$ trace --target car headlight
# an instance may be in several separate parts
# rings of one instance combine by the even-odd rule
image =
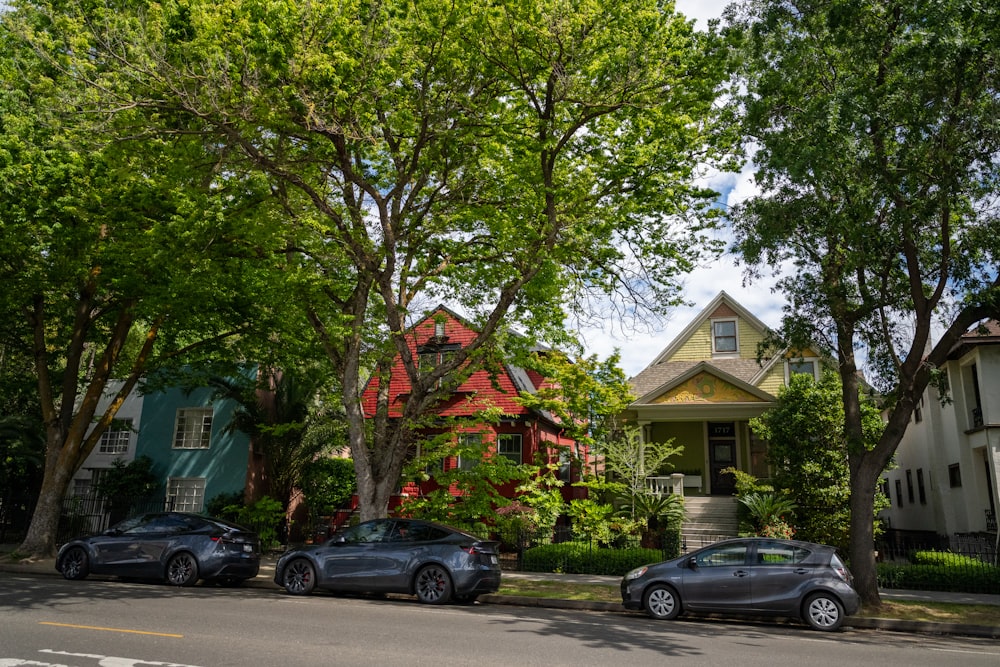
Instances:
[[[632,570],[625,575],[625,579],[630,581],[641,577],[647,573],[648,569],[647,565],[639,568]]]

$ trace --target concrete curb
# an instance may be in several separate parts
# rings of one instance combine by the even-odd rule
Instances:
[[[993,639],[1000,639],[1000,627],[873,618],[850,617],[845,623],[845,628],[854,628],[933,635],[951,635]],[[480,602],[487,604],[565,610],[592,611],[628,614],[639,614],[640,612],[625,610],[619,603],[491,594],[479,596]],[[0,572],[49,576],[60,576],[54,566],[54,559],[28,563],[0,563]],[[262,566],[259,576],[244,583],[246,588],[281,590],[273,580],[273,564]],[[95,579],[113,581],[116,577],[93,575]],[[545,575],[531,575],[532,579],[545,579]],[[518,577],[518,573],[512,573],[511,577]],[[717,615],[708,618],[723,618]]]

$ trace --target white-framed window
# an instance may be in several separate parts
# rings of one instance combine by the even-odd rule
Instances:
[[[723,320],[713,320],[711,324],[712,328],[712,335],[713,353],[720,354],[730,354],[738,352],[738,342],[737,321],[734,319],[727,319]]]
[[[460,433],[459,438],[460,452],[457,458],[457,468],[462,470],[469,471],[481,462],[481,450],[482,436],[478,433]]]
[[[178,408],[173,441],[173,449],[209,449],[213,414],[212,408]]]
[[[198,512],[203,511],[205,486],[205,478],[190,478],[170,477],[167,484],[167,507],[173,511]]]
[[[786,363],[786,380],[790,381],[793,374],[803,374],[808,375],[816,381],[819,381],[819,364],[817,358],[802,358],[798,359],[789,359]]]
[[[497,439],[497,453],[509,459],[516,464],[520,465],[523,461],[522,454],[522,434],[498,434]]]
[[[98,452],[104,454],[124,454],[128,452],[133,422],[131,418],[126,419],[115,420],[107,430],[101,436],[98,446]]]
[[[73,480],[73,490],[72,495],[75,497],[82,497],[90,495],[93,490],[93,481],[89,478],[77,478]]]

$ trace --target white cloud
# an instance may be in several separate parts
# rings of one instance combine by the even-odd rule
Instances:
[[[721,17],[723,11],[727,5],[731,4],[732,0],[675,0],[675,7],[676,11],[691,19],[696,19],[696,28],[704,30],[709,19]]]

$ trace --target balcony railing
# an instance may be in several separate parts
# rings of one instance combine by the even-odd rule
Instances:
[[[984,424],[983,413],[981,407],[976,407],[971,410],[972,423],[972,427],[975,428],[982,427]]]

